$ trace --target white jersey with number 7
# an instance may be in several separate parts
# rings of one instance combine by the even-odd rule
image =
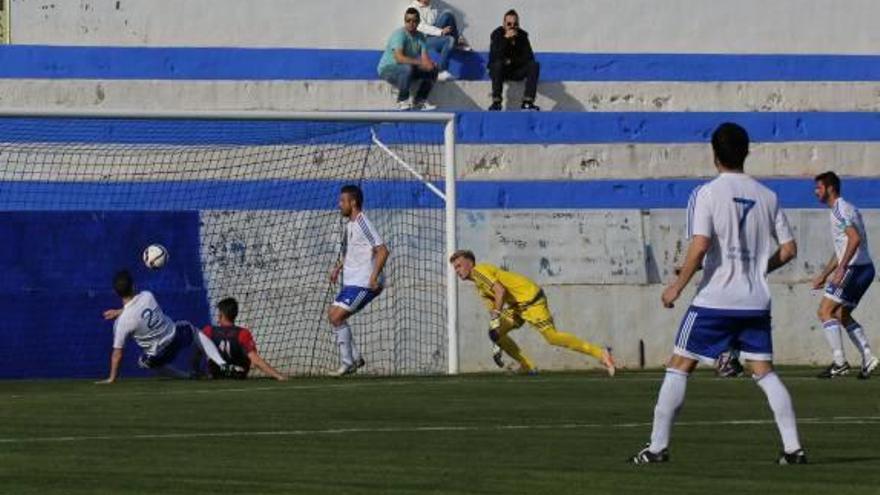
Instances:
[[[703,276],[692,303],[698,307],[729,310],[769,310],[771,300],[767,277],[768,261],[779,245],[794,240],[788,222],[774,192],[751,177],[742,173],[722,173],[715,179],[692,192],[688,208],[687,228],[689,238],[695,235],[711,238],[711,246],[703,261]]]

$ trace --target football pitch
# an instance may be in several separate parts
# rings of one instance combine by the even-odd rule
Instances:
[[[670,464],[631,467],[623,461],[648,440],[653,407],[661,372],[623,372],[613,380],[594,373],[549,373],[534,377],[507,375],[409,378],[295,379],[285,383],[256,380],[245,382],[179,382],[159,380],[124,380],[110,387],[83,381],[0,381],[0,494],[160,493],[165,494],[338,494],[505,493],[660,494],[669,493],[880,494],[880,378],[860,382],[852,376],[825,382],[812,378],[817,370],[796,368],[781,373],[793,396],[811,466],[776,466],[779,439],[763,394],[748,378],[720,380],[707,373],[697,373],[689,383],[688,398],[674,430]]]

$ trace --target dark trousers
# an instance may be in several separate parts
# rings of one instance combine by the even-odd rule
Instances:
[[[525,80],[524,101],[531,101],[535,100],[540,72],[540,64],[536,61],[530,61],[522,65],[504,65],[503,61],[497,61],[490,64],[489,69],[490,75],[492,82],[492,96],[494,101],[498,101],[502,100],[503,86],[504,81],[512,80],[517,81]]]

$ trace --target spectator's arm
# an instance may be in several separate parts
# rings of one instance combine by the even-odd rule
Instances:
[[[523,36],[521,31],[521,39],[520,41],[523,45],[523,52],[525,55],[527,60],[534,61],[535,59],[534,53],[527,33]]]
[[[504,31],[500,29],[496,29],[492,34],[490,40],[490,55],[489,59],[490,63],[497,60],[503,60],[505,47],[506,47],[507,40],[504,36]]]
[[[430,57],[428,53],[427,49],[424,49],[421,54],[420,61],[419,65],[423,68],[427,68],[429,70],[434,67],[434,62]]]
[[[421,61],[419,59],[407,57],[403,52],[403,48],[398,48],[393,50],[395,61],[400,64],[416,65],[420,65]]]
[[[418,31],[421,32],[427,36],[440,36],[444,34],[441,28],[432,25],[421,21],[418,27]]]

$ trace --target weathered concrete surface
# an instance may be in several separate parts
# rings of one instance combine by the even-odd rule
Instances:
[[[17,79],[2,79],[0,83],[0,106],[8,108],[71,108],[241,110],[372,110],[393,109],[395,100],[391,85],[381,81],[219,81]],[[727,82],[707,83],[665,82],[545,82],[539,84],[537,104],[546,110],[568,111],[880,111],[880,82]],[[437,84],[429,99],[445,110],[468,110],[485,109],[491,102],[489,81],[457,81]],[[523,88],[521,83],[507,84],[505,102],[512,108],[518,108]]]
[[[880,37],[873,23],[880,13],[880,5],[871,0],[849,0],[844,8],[835,0],[746,0],[721,4],[699,0],[668,0],[661,7],[653,0],[522,0],[516,3],[524,28],[531,32],[537,50],[570,52],[723,53],[853,53],[876,54]],[[381,46],[392,29],[399,26],[407,0],[362,0],[358,2],[315,0],[263,0],[255,3],[232,0],[86,0],[78,2],[12,0],[12,30],[15,43],[32,44],[186,46],[210,46],[363,48]],[[487,49],[489,32],[500,24],[503,13],[512,6],[505,0],[461,0],[445,2],[459,17],[464,31],[476,48]]]
[[[680,265],[687,245],[684,239],[684,213],[677,210],[654,210],[649,212],[621,211],[577,211],[539,212],[467,211],[460,214],[460,246],[473,249],[479,260],[496,263],[527,275],[545,288],[559,328],[567,330],[594,342],[612,346],[625,367],[638,366],[638,341],[645,341],[647,365],[660,366],[668,356],[679,319],[693,292],[685,294],[675,310],[664,310],[658,301],[663,285],[671,280],[673,268]],[[778,359],[784,363],[818,363],[828,359],[825,340],[814,314],[820,295],[811,291],[809,281],[831,255],[828,212],[823,210],[791,210],[788,214],[799,243],[799,256],[794,262],[771,276],[774,299],[774,328]],[[486,333],[487,315],[469,283],[461,283],[459,294],[462,368],[467,371],[492,370]],[[579,368],[593,363],[569,352],[550,348],[532,330],[521,330],[516,335],[544,369]],[[872,309],[880,300],[880,293],[875,289],[869,292],[857,314],[876,342],[880,342],[880,318]],[[880,238],[880,211],[863,211],[870,240]],[[592,241],[614,248],[591,252]],[[541,241],[549,231],[555,241],[542,246]],[[639,228],[627,230],[620,227],[641,221]]]
[[[596,344],[611,346],[620,364],[628,369],[639,366],[639,341],[644,341],[646,367],[661,367],[671,353],[675,335],[692,293],[686,293],[674,309],[664,309],[660,303],[661,285],[635,286],[551,286],[545,287],[558,328],[575,334]],[[774,353],[777,362],[783,364],[827,364],[831,357],[820,324],[814,315],[820,296],[811,293],[807,285],[773,284]],[[462,370],[467,372],[497,370],[491,359],[491,345],[487,336],[488,317],[483,306],[473,296],[473,287],[462,283],[460,291],[460,346]],[[526,325],[511,334],[541,369],[583,369],[597,366],[596,360],[564,349],[554,348],[545,343],[538,333]],[[864,326],[875,346],[880,345],[880,319],[873,309],[880,301],[880,292],[875,288],[866,297],[863,303],[864,308],[855,315]],[[846,353],[851,363],[861,362],[857,353],[846,338]]]

